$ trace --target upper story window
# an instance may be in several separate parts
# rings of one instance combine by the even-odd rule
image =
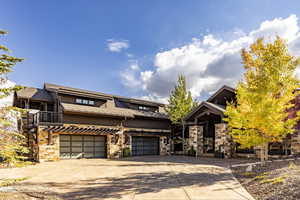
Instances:
[[[84,99],[80,98],[76,98],[75,102],[79,104],[90,105],[95,105],[95,101],[93,100]]]
[[[140,110],[149,111],[151,109],[149,107],[143,106],[138,106],[139,111]]]

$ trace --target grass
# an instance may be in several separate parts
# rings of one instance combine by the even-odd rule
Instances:
[[[6,179],[0,179],[0,187],[5,187],[13,185],[17,183],[18,182],[23,181],[27,179],[28,179],[28,177],[24,177],[22,178]]]

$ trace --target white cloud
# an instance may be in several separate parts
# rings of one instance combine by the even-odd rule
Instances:
[[[213,92],[223,85],[226,84],[234,87],[238,81],[242,78],[243,68],[241,63],[240,50],[245,47],[247,47],[259,37],[264,37],[267,39],[273,39],[276,34],[287,40],[291,52],[296,55],[300,55],[300,34],[297,16],[293,15],[286,18],[276,18],[272,20],[262,22],[258,28],[247,33],[240,29],[236,29],[232,31],[233,40],[226,40],[223,38],[218,38],[211,34],[205,35],[203,39],[193,38],[191,42],[183,46],[159,52],[155,55],[153,68],[146,71],[142,71],[134,76],[132,81],[141,84],[143,92],[149,93],[149,98],[154,98],[158,100],[166,99],[173,88],[176,82],[178,74],[184,74],[187,79],[187,88],[191,91],[193,96],[199,98],[206,98]],[[300,69],[298,73],[300,76]]]
[[[8,106],[12,105],[13,101],[13,94],[10,95],[4,98],[0,98],[0,107]],[[7,88],[15,86],[15,83],[9,80],[5,81],[0,81],[0,88]]]
[[[109,51],[114,52],[120,52],[124,49],[125,49],[129,48],[130,44],[129,46],[129,41],[125,40],[120,40],[118,41],[113,39],[109,39],[108,41],[107,39],[107,47]]]

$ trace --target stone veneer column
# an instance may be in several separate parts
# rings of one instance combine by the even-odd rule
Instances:
[[[300,132],[298,129],[297,132],[292,135],[291,136],[291,154],[294,155],[300,155]]]
[[[193,148],[196,152],[196,157],[199,156],[201,156],[203,153],[203,127],[198,125],[192,125],[194,126],[189,126],[189,140],[188,144],[189,148],[187,149],[191,149],[193,146]]]
[[[107,158],[113,159],[117,158],[121,158],[123,153],[123,146],[124,136],[123,131],[119,131],[119,132],[112,134],[107,135]]]
[[[170,139],[166,136],[160,136],[160,145],[159,143],[160,149],[160,155],[170,155],[171,145]]]
[[[232,142],[231,137],[232,136],[228,135],[227,124],[225,123],[221,123],[219,124],[215,124],[215,151],[220,151],[220,150],[224,153],[224,157],[227,158],[233,157],[232,156],[232,147],[233,143]]]
[[[39,162],[50,161],[55,161],[59,160],[59,134],[57,133],[50,133],[50,135],[48,131],[39,131],[38,129],[38,152],[37,159]],[[49,141],[50,139],[50,143]]]

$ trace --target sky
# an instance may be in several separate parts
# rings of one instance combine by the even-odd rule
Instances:
[[[205,99],[224,84],[234,87],[238,81],[242,79],[243,69],[240,56],[240,50],[247,47],[259,37],[271,38],[276,34],[287,40],[290,51],[295,55],[300,55],[300,2],[296,0],[283,1],[261,0],[241,1],[235,0],[188,0],[184,1],[176,0],[132,0],[128,1],[120,0],[103,1],[95,0],[47,0],[43,1],[33,0],[29,1],[19,0],[0,0],[0,29],[8,30],[9,34],[5,37],[0,39],[0,43],[5,45],[11,49],[12,55],[24,58],[24,61],[16,66],[13,73],[9,74],[8,78],[18,84],[35,87],[42,87],[45,82],[136,98],[140,98],[162,102],[167,102],[170,91],[173,89],[179,74],[185,74],[187,81],[187,86],[194,98],[200,101]]]

